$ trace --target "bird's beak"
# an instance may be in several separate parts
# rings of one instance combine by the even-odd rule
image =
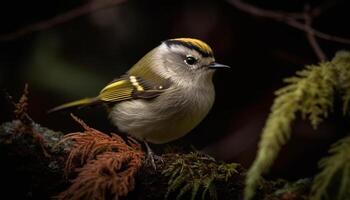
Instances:
[[[219,69],[228,68],[232,68],[229,66],[225,65],[214,62],[210,64],[209,67],[211,69]]]

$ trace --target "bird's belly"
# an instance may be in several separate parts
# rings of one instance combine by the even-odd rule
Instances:
[[[193,98],[191,102],[172,102],[171,99],[158,99],[159,101],[155,100],[150,101],[146,100],[135,100],[122,102],[113,107],[110,117],[113,124],[117,126],[120,130],[129,134],[139,139],[149,141],[149,142],[158,144],[165,143],[178,139],[186,134],[199,124],[209,111],[214,101],[214,97],[208,98],[206,95],[206,98],[197,101]],[[168,104],[164,104],[165,101]],[[163,103],[159,104],[160,101]]]

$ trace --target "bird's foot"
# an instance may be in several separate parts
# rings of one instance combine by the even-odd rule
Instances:
[[[157,167],[156,166],[155,160],[159,161],[163,163],[164,163],[164,161],[162,157],[155,154],[154,153],[146,141],[144,141],[147,151],[146,163],[147,163],[151,164],[155,171],[156,171]]]

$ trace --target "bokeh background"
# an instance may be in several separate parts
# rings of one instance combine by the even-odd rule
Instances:
[[[68,101],[96,95],[102,87],[116,77],[121,75],[146,53],[166,39],[181,37],[194,37],[206,41],[214,50],[217,61],[231,66],[232,70],[218,71],[214,78],[217,96],[215,104],[208,116],[198,127],[182,140],[198,149],[202,149],[219,159],[231,162],[239,162],[248,168],[254,158],[258,139],[273,100],[273,91],[284,85],[282,79],[290,76],[307,64],[316,64],[318,60],[303,33],[284,24],[269,19],[253,16],[239,10],[227,1],[188,1],[182,0],[172,1],[126,0],[121,3],[68,21],[42,30],[29,33],[11,40],[0,40],[0,122],[11,120],[13,107],[5,98],[5,93],[10,93],[16,100],[21,94],[25,83],[29,83],[30,95],[30,116],[37,122],[54,130],[69,132],[81,130],[66,112],[47,115],[48,109]],[[314,173],[317,165],[317,160],[326,153],[327,147],[343,134],[343,126],[335,115],[314,132],[308,124],[298,121],[295,126],[295,132],[290,143],[284,148],[270,175],[294,179]],[[12,1],[2,2],[0,8],[0,37],[34,23],[61,15],[88,3],[84,0],[63,0],[37,1]],[[314,27],[330,34],[349,38],[348,22],[350,18],[350,2],[334,0],[314,22]],[[294,12],[302,12],[306,3],[313,7],[328,2],[325,1],[283,0],[285,1],[269,0],[263,1],[252,0],[246,1],[261,8]],[[97,107],[71,111],[95,128],[112,133],[116,129],[110,125],[103,108]],[[319,43],[328,57],[332,58],[337,50],[348,49],[349,45],[327,41],[319,39]],[[104,0],[91,0],[97,2]]]

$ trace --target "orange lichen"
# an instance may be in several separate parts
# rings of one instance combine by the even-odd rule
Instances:
[[[71,151],[67,159],[65,170],[67,176],[75,169],[78,174],[69,189],[61,193],[58,197],[58,199],[69,199],[73,200],[82,199],[117,199],[121,196],[125,196],[134,189],[134,178],[141,166],[144,154],[141,150],[140,144],[129,138],[128,142],[125,142],[120,136],[113,134],[110,136],[103,133],[86,125],[83,121],[72,115],[72,117],[86,130],[83,132],[77,132],[66,135],[60,144],[69,140],[73,142]]]

